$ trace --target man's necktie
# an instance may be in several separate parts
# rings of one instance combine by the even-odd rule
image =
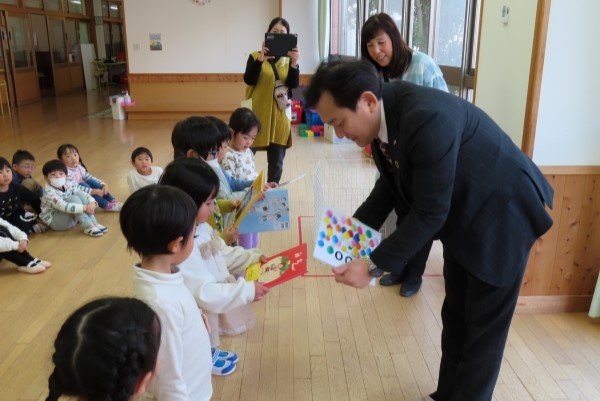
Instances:
[[[379,147],[389,163],[392,164],[390,155],[389,150],[389,144],[386,143],[382,141],[378,138]]]

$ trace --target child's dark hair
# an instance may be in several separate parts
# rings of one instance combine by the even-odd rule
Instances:
[[[161,335],[161,324],[157,315],[145,302],[132,298],[108,297],[91,301],[73,312],[62,325],[54,343],[55,350],[52,357],[55,367],[48,380],[49,394],[45,401],[57,401],[61,395],[74,396],[87,401],[127,401],[133,398],[138,382],[147,374],[155,370]]]
[[[0,157],[0,169],[3,169],[7,167],[10,169],[11,169],[11,165],[6,158],[2,157]]]
[[[170,186],[153,184],[135,191],[124,204],[120,213],[120,223],[121,229],[127,241],[127,248],[136,252],[142,257],[146,256],[170,254],[168,247],[172,241],[182,236],[185,244],[194,228],[197,211],[197,206],[190,196],[180,189]]]
[[[186,157],[189,149],[193,150],[198,153],[202,159],[206,159],[209,152],[215,148],[215,138],[219,136],[219,130],[208,118],[199,116],[192,116],[176,123],[172,133],[171,141],[174,149],[174,158]]]
[[[215,196],[219,190],[219,178],[211,167],[203,160],[191,158],[178,158],[167,165],[159,181],[160,185],[168,185],[179,188],[188,194],[195,202],[198,208],[212,196]]]
[[[35,158],[32,153],[26,150],[24,150],[18,149],[13,155],[12,159],[12,163],[13,165],[17,165],[23,161],[34,161],[35,163]]]
[[[144,147],[136,147],[138,148],[134,149],[131,155],[131,161],[134,162],[137,156],[144,154],[148,155],[150,158],[152,162],[153,160],[153,156],[150,150]]]
[[[206,118],[214,124],[220,134],[215,137],[215,143],[212,150],[219,149],[223,143],[231,140],[231,132],[229,126],[222,120],[214,116],[207,116]]]
[[[46,176],[51,173],[55,171],[61,171],[67,174],[67,169],[65,165],[61,160],[55,159],[47,162],[43,165],[42,170],[43,175]]]
[[[249,133],[252,129],[256,127],[259,133],[261,129],[261,125],[259,120],[255,113],[251,110],[244,107],[240,107],[233,112],[230,118],[229,122],[229,126],[233,131],[233,135],[240,134],[245,134]]]
[[[79,158],[79,164],[85,168],[87,168],[86,167],[81,157],[81,154],[76,146],[72,144],[63,144],[58,147],[57,152],[57,158],[61,160],[62,160],[62,156],[65,154],[67,150],[74,151],[78,154]]]

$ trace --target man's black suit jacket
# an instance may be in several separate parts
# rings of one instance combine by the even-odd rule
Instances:
[[[405,205],[408,210],[395,231],[378,246],[371,256],[375,264],[386,270],[399,273],[398,269],[431,238],[441,239],[444,247],[466,270],[484,282],[498,286],[513,282],[517,274],[521,274],[534,241],[551,227],[552,220],[544,205],[552,206],[553,190],[537,166],[522,152],[490,117],[473,105],[457,97],[435,89],[421,87],[402,81],[384,84],[382,98],[388,134],[391,165],[384,157],[376,141],[372,143],[374,161],[381,174],[369,196],[355,213],[355,217],[372,227],[379,227],[397,202]]]

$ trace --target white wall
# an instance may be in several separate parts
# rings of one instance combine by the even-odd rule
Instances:
[[[508,134],[517,146],[521,146],[523,133],[525,112],[537,5],[537,0],[485,0],[483,4],[481,30],[475,99],[475,104],[487,112]],[[507,25],[501,24],[501,11],[503,5],[507,5],[509,9],[509,20]]]
[[[600,0],[552,0],[551,6],[541,90],[533,158],[536,163],[543,165],[600,165],[600,55],[598,42],[600,38],[600,24],[597,19],[600,14]]]
[[[318,31],[318,0],[305,0],[301,1],[295,0],[282,0],[282,16],[289,22],[291,33],[298,33],[298,45],[300,52],[300,59],[299,63],[302,74],[313,73],[317,68],[319,64]]]
[[[124,3],[127,34],[129,73],[240,73],[244,71],[249,53],[260,49],[265,33],[272,18],[278,15],[278,0],[214,0],[202,6],[197,5],[191,0],[180,0],[167,4],[162,0],[128,0]],[[161,33],[162,51],[149,51],[149,37],[149,33]]]

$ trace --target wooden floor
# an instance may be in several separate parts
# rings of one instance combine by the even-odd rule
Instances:
[[[309,277],[297,279],[273,290],[265,300],[255,304],[259,324],[250,332],[233,338],[224,338],[223,346],[240,354],[238,370],[230,377],[213,379],[214,400],[292,400],[303,401],[414,400],[432,392],[436,385],[440,355],[440,309],[444,295],[441,274],[441,248],[437,243],[429,260],[422,291],[411,299],[400,298],[397,287],[356,290],[336,284],[329,275],[329,269],[309,258]],[[39,276],[20,273],[6,261],[0,263],[0,401],[43,400],[47,394],[46,381],[50,371],[51,344],[61,323],[72,310],[89,299],[108,294],[131,294],[131,265],[137,257],[127,253],[118,225],[118,215],[100,212],[97,219],[111,230],[102,238],[86,237],[76,230],[59,233],[53,232],[32,236],[30,247],[32,255],[53,261],[53,268]],[[91,173],[108,182],[111,191],[120,201],[127,197],[126,173],[130,168],[129,157],[133,148],[142,145],[153,150],[156,164],[164,166],[172,159],[170,134],[175,121],[116,121],[103,117],[108,104],[106,97],[93,92],[69,95],[16,109],[11,121],[6,114],[0,121],[0,155],[10,159],[17,148],[27,148],[37,157],[36,176],[41,179],[41,165],[55,156],[56,147],[64,142],[75,143]],[[550,315],[517,315],[514,319],[494,399],[500,401],[556,400],[600,400],[600,325],[583,314],[554,314]],[[313,241],[314,177],[318,161],[335,159],[343,172],[358,172],[354,185],[368,191],[368,182],[374,172],[363,162],[355,163],[363,156],[354,144],[331,144],[323,140],[294,137],[294,143],[285,160],[284,181],[306,172],[306,177],[290,186],[293,227],[288,232],[263,234],[260,246],[268,255],[298,244],[301,238],[310,245]],[[329,195],[333,205],[360,202],[361,197],[348,189],[341,188]],[[264,154],[258,153],[257,164],[261,169],[266,163]],[[336,180],[335,172],[322,173],[326,180]]]

